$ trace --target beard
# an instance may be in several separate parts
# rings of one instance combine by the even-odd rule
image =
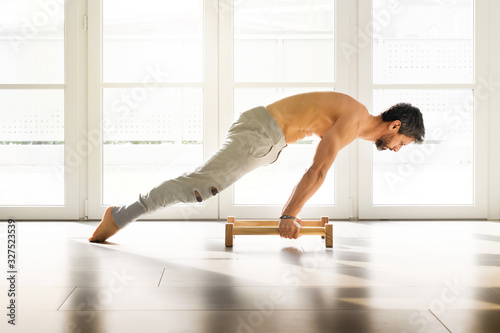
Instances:
[[[387,134],[382,136],[378,139],[377,139],[375,143],[376,147],[379,151],[382,151],[388,148],[387,145],[388,142],[392,139],[394,135]]]

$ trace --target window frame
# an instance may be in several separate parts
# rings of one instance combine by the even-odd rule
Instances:
[[[12,219],[35,220],[45,219],[58,220],[74,219],[79,216],[79,198],[81,185],[80,178],[81,172],[85,165],[85,152],[80,147],[80,143],[84,140],[79,129],[79,117],[84,112],[85,106],[81,104],[82,98],[82,82],[79,75],[81,70],[85,70],[85,59],[79,57],[84,47],[82,43],[84,39],[79,18],[83,9],[81,2],[65,1],[64,6],[65,23],[64,34],[64,83],[60,84],[0,84],[0,89],[19,89],[23,90],[56,89],[64,89],[64,205],[55,205],[45,206],[37,205],[1,206],[2,215]],[[75,164],[75,151],[78,156]]]
[[[497,129],[500,125],[500,83],[500,66],[497,60],[500,56],[500,43],[493,32],[500,28],[500,21],[493,19],[500,11],[500,3],[492,0],[475,0],[475,83],[470,85],[455,85],[454,88],[471,88],[478,97],[491,89],[488,99],[477,98],[474,125],[475,140],[474,145],[476,206],[402,206],[372,207],[371,202],[371,184],[372,144],[358,139],[341,152],[335,164],[337,209],[321,208],[302,217],[325,215],[338,219],[352,218],[367,219],[500,219],[500,133]],[[101,0],[66,1],[65,8],[65,84],[0,84],[0,89],[65,89],[64,115],[65,157],[65,206],[1,206],[2,217],[23,220],[65,220],[89,219],[100,220],[105,208],[100,205],[101,164],[102,149],[89,140],[88,134],[95,130],[100,131],[101,89],[100,35],[101,31]],[[227,64],[232,64],[232,28],[227,16],[232,14],[232,0],[204,0],[205,20],[205,88],[204,158],[208,157],[221,144],[232,121],[233,109],[233,93],[232,70],[227,70]],[[371,16],[371,0],[336,0],[336,75],[335,90],[349,94],[371,108],[374,86],[371,82],[371,39],[367,42],[363,32]],[[252,206],[245,212],[231,208],[232,191],[230,187],[213,200],[210,214],[200,213],[196,205],[171,207],[143,219],[224,219],[228,215],[241,214],[251,217],[276,218],[277,205],[260,210]],[[451,85],[382,85],[387,88],[449,88]],[[290,83],[284,86],[303,86],[308,83]],[[78,152],[79,162],[74,164],[74,152]],[[485,80],[491,84],[488,88],[484,86]],[[88,25],[84,21],[88,15]]]

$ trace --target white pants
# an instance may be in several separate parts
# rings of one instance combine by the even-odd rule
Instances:
[[[151,213],[157,210],[180,202],[187,203],[199,202],[209,199],[228,187],[246,174],[260,166],[271,164],[276,161],[282,149],[286,146],[285,137],[279,125],[265,107],[260,106],[242,113],[239,119],[232,124],[222,145],[210,158],[192,172],[185,173],[179,177],[165,181],[144,195],[140,194],[138,200],[132,204],[119,207],[113,207],[112,216],[118,227],[122,228],[142,215]]]

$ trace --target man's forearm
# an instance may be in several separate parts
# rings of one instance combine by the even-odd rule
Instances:
[[[283,207],[282,214],[288,215],[297,216],[302,209],[305,204],[314,194],[321,186],[324,181],[326,174],[310,168],[308,169],[299,182],[294,188],[291,195],[286,203]]]

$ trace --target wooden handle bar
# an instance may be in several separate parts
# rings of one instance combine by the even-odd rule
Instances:
[[[233,235],[279,235],[279,227],[245,227],[235,226],[233,230]],[[325,227],[303,227],[299,230],[301,235],[325,235]]]
[[[235,226],[251,226],[272,227],[278,227],[279,223],[279,221],[269,220],[264,221],[264,220],[259,221],[257,220],[237,220],[233,222]],[[303,227],[321,227],[323,226],[323,222],[319,221],[302,221],[303,223]]]

